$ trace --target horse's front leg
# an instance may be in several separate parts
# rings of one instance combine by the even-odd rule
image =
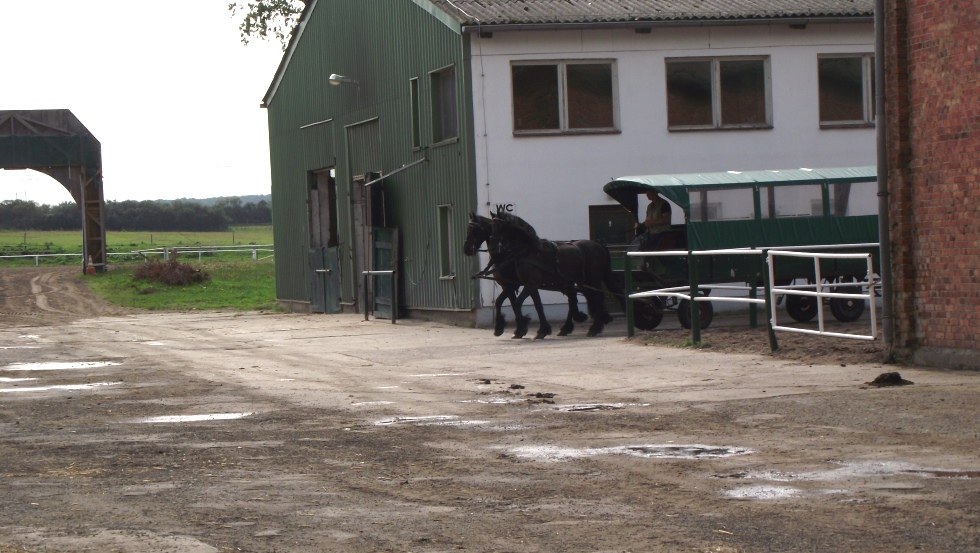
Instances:
[[[539,329],[534,339],[536,340],[544,338],[552,333],[551,326],[547,320],[539,293],[537,289],[531,289],[530,294],[534,304],[539,320]]]
[[[581,323],[587,321],[590,315],[579,310],[577,299],[577,290],[573,287],[571,296],[569,296],[569,306],[570,312],[569,316],[572,317],[575,322]]]
[[[522,306],[524,301],[530,294],[526,286],[516,298],[511,297],[511,302],[515,317],[516,327],[513,337],[514,339],[522,338],[527,334],[529,325],[529,317],[522,314]],[[511,293],[513,296],[513,289]]]
[[[587,316],[579,311],[578,307],[576,290],[567,290],[563,292],[567,297],[568,303],[568,309],[565,321],[561,327],[558,334],[560,336],[565,336],[571,333],[574,329],[574,324],[576,321],[581,322],[587,319]],[[581,316],[581,321],[577,318]]]
[[[505,299],[509,299],[513,306],[514,298],[514,293],[512,289],[504,288],[495,300],[494,307],[494,336],[500,336],[504,331],[506,324],[505,318],[502,314],[502,304]]]

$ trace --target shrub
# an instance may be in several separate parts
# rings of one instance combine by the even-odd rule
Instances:
[[[167,261],[152,260],[138,267],[133,274],[134,280],[147,280],[173,286],[184,286],[197,283],[203,283],[210,280],[210,276],[207,272],[188,264],[178,262],[175,257]]]

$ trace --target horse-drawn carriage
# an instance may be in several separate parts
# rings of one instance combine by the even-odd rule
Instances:
[[[628,210],[635,221],[640,210],[640,197],[652,193],[682,209],[684,223],[672,226],[675,254],[648,258],[637,268],[632,257],[623,256],[620,267],[631,290],[667,290],[690,286],[690,296],[711,293],[711,284],[744,283],[750,288],[762,286],[768,270],[762,255],[735,255],[712,251],[738,249],[811,249],[872,253],[875,272],[878,266],[878,228],[875,167],[710,173],[621,177],[606,184],[603,190]],[[850,259],[822,260],[817,283],[812,261],[792,258],[774,267],[774,285],[827,286],[842,294],[857,291],[868,278],[866,264]],[[633,320],[636,327],[650,330],[660,324],[665,311],[675,310],[682,325],[691,328],[693,315],[700,319],[700,329],[708,326],[714,313],[711,302],[699,300],[696,316],[686,300],[678,300],[674,294],[638,299],[633,302]],[[786,295],[785,306],[790,317],[803,323],[817,314],[817,300],[814,296]],[[827,303],[837,320],[854,321],[864,313],[865,302],[852,298],[830,298]]]

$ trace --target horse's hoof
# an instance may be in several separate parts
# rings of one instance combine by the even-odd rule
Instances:
[[[545,327],[539,329],[539,330],[535,336],[534,340],[540,340],[544,338],[552,333],[551,326]]]
[[[498,327],[494,329],[494,336],[498,336],[498,337],[502,335],[504,331],[504,328],[502,327]]]
[[[603,328],[602,326],[598,327],[599,328],[594,327],[590,328],[588,332],[587,331],[587,336],[592,337],[594,337],[598,335],[602,332]]]
[[[560,330],[558,334],[558,336],[566,336],[572,333],[573,329],[573,327],[565,327],[563,326]]]
[[[578,312],[573,315],[573,319],[577,322],[581,323],[587,321],[588,319],[588,314],[582,312]]]

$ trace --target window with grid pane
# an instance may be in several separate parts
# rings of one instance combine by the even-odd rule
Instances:
[[[458,137],[455,69],[452,66],[447,68],[431,73],[432,96],[433,142],[439,142]]]
[[[771,128],[771,97],[768,73],[768,58],[754,58],[718,58],[668,59],[666,63],[667,107],[668,128],[672,130],[742,128]]]
[[[868,54],[844,56],[821,56],[818,60],[819,101],[820,121],[821,126],[867,126],[874,123],[874,101],[873,56]]]
[[[551,134],[604,131],[616,131],[613,63],[606,61],[561,61],[557,62],[531,62],[512,65],[512,83],[514,130],[515,134]]]

